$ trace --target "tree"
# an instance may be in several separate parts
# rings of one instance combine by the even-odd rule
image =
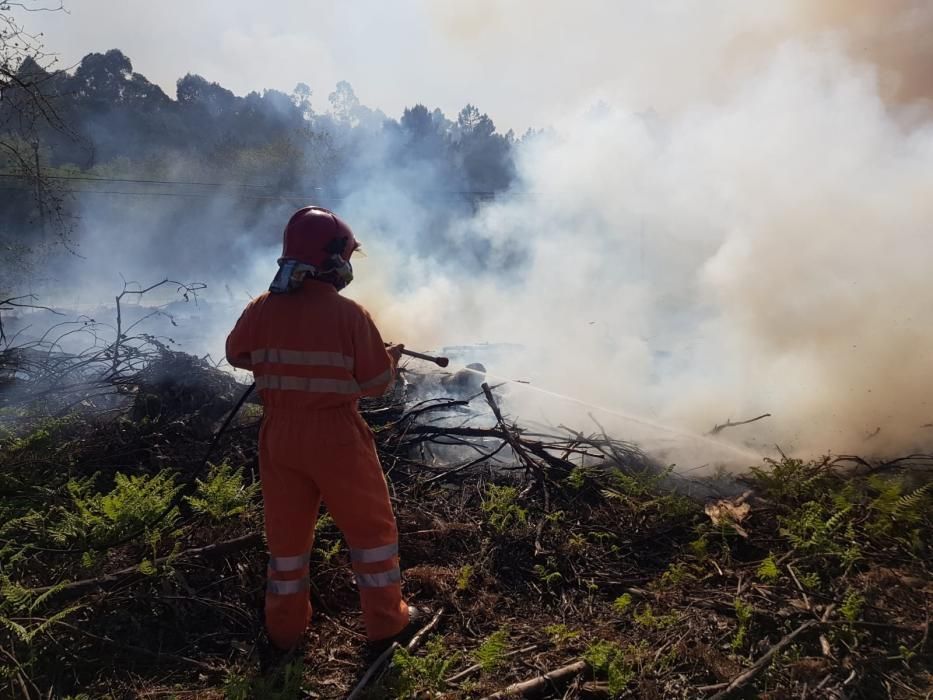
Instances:
[[[47,52],[38,37],[27,32],[15,17],[11,4],[0,2],[0,171],[18,178],[8,182],[15,187],[24,189],[31,197],[4,197],[6,204],[0,211],[0,258],[5,264],[0,276],[9,284],[14,272],[24,273],[30,252],[37,246],[45,245],[51,238],[66,242],[68,231],[63,214],[63,195],[57,183],[46,175],[43,159],[42,132],[50,130],[65,133],[70,132],[51,94],[56,76],[54,56]],[[30,221],[38,224],[38,234],[27,238],[22,235]]]
[[[312,92],[311,87],[304,83],[298,83],[292,93],[291,98],[292,102],[299,111],[304,119],[311,121],[313,119],[314,113],[311,104]]]
[[[331,111],[336,121],[351,126],[356,126],[356,112],[360,106],[360,102],[355,93],[351,85],[346,81],[341,81],[337,83],[335,91],[327,97],[331,105]]]

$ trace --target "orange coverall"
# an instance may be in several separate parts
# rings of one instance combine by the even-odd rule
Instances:
[[[297,645],[310,620],[309,559],[321,499],[348,543],[368,638],[376,641],[399,633],[409,622],[409,609],[401,595],[396,522],[371,431],[356,410],[359,396],[380,396],[394,379],[394,365],[370,316],[360,305],[340,295],[330,283],[307,279],[299,290],[285,294],[263,293],[247,306],[227,340],[226,353],[229,364],[252,371],[265,409],[259,438],[261,479],[267,539],[270,555],[265,603],[266,630],[272,643],[285,650]]]

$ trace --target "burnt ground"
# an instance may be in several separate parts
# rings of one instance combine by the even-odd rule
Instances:
[[[519,693],[552,698],[630,697],[915,698],[933,695],[929,633],[931,512],[930,456],[875,462],[849,458],[802,462],[791,459],[751,466],[738,484],[743,496],[716,496],[716,483],[687,483],[621,440],[555,429],[552,435],[522,431],[520,417],[497,422],[485,397],[405,405],[398,394],[362,406],[375,433],[397,510],[405,593],[441,614],[411,652],[400,650],[372,674],[356,697],[485,697],[558,669],[556,677]],[[137,373],[122,373],[66,399],[62,385],[41,384],[37,358],[3,357],[0,446],[0,697],[346,698],[371,666],[346,549],[327,516],[319,524],[312,562],[314,620],[300,653],[264,674],[259,671],[265,567],[256,447],[261,407],[249,401],[212,452],[210,469],[200,469],[213,432],[243,387],[195,358],[166,352]]]

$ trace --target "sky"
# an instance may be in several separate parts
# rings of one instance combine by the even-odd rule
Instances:
[[[453,115],[469,101],[490,114],[502,131],[547,126],[570,104],[595,104],[607,96],[622,96],[634,109],[667,109],[674,95],[679,102],[700,93],[721,74],[729,58],[720,48],[742,36],[753,37],[784,21],[785,11],[779,3],[764,4],[719,0],[708,4],[718,11],[698,13],[695,5],[675,0],[648,3],[629,0],[581,0],[575,3],[478,0],[457,3],[440,0],[355,0],[351,2],[284,0],[264,4],[246,0],[121,0],[64,0],[65,12],[19,12],[31,30],[43,32],[47,48],[60,56],[60,66],[73,66],[88,52],[119,48],[131,58],[134,68],[173,96],[176,79],[193,71],[240,94],[269,87],[290,92],[299,81],[312,86],[315,109],[327,109],[327,96],[339,80],[349,80],[362,102],[398,118],[403,108],[419,101]],[[57,0],[25,0],[30,7],[52,7]]]

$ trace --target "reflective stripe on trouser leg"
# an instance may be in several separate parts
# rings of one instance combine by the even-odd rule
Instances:
[[[265,599],[266,627],[271,639],[275,645],[283,649],[291,648],[297,643],[310,620],[311,610],[309,595],[310,579],[308,569],[308,554],[288,557],[270,557],[267,578]]]
[[[350,548],[350,553],[351,561],[355,563],[372,563],[385,561],[390,559],[398,554],[398,542],[388,544],[372,548]]]
[[[393,555],[381,561],[362,561],[358,558],[352,564],[354,575],[359,591],[360,599],[368,637],[372,640],[387,638],[401,630],[408,623],[408,607],[401,595],[401,574],[395,545],[388,545],[384,551],[392,551]],[[372,552],[378,548],[364,550],[357,548],[357,552],[367,551]]]
[[[358,587],[362,589],[369,588],[384,588],[400,582],[400,568],[396,567],[388,571],[375,573],[354,573]]]
[[[307,574],[300,579],[286,580],[267,580],[267,593],[274,595],[281,596],[292,595],[303,592],[307,592],[309,585],[309,577]]]
[[[269,570],[276,572],[287,572],[301,570],[309,564],[310,554],[282,557],[275,557],[270,555],[269,562]]]

